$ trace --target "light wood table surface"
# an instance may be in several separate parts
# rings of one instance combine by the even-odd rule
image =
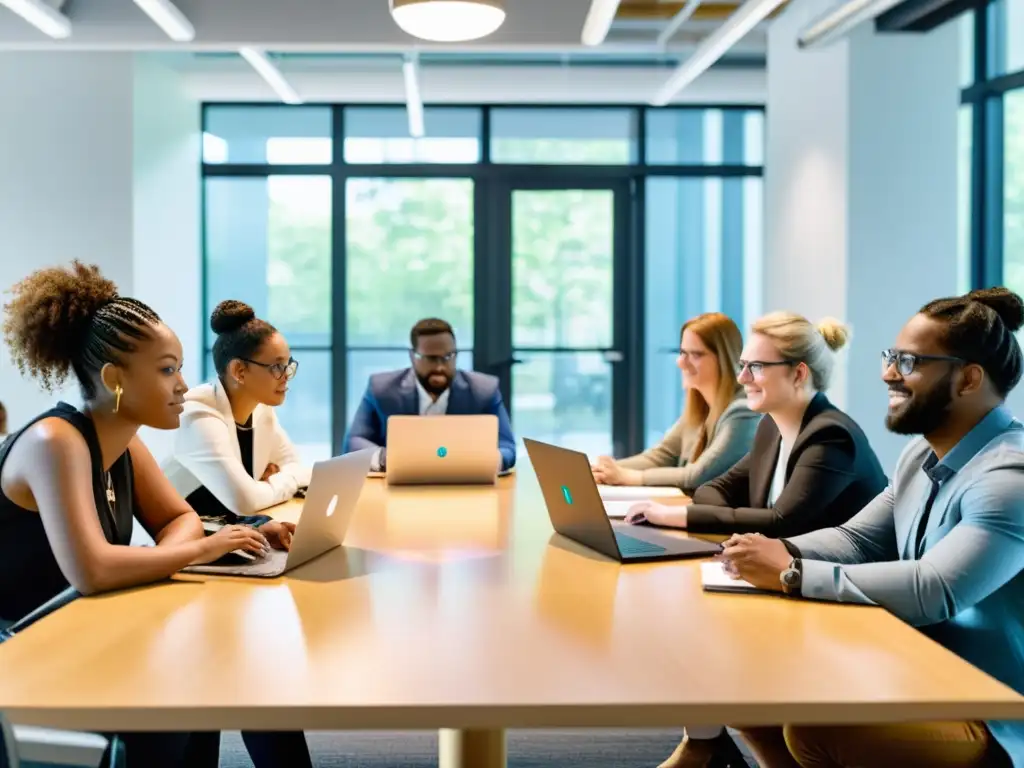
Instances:
[[[493,488],[388,488],[378,479],[367,480],[345,546],[274,580],[202,577],[79,600],[0,646],[0,706],[15,723],[81,730],[354,729],[442,729],[441,765],[486,768],[505,765],[504,729],[523,727],[655,727],[708,724],[844,723],[928,719],[1024,719],[1024,699],[878,608],[824,604],[777,597],[702,593],[697,561],[622,566],[553,534],[535,478],[525,466]],[[283,519],[297,519],[302,504],[295,501],[273,511]]]

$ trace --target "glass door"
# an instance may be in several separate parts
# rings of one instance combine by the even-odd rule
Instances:
[[[516,434],[586,452],[591,455],[622,453],[630,443],[629,426],[636,413],[628,395],[627,346],[630,330],[625,304],[629,279],[624,255],[628,248],[630,200],[628,184],[600,184],[511,184],[494,190],[495,231],[501,239],[493,252],[497,257],[490,266],[496,283],[507,285],[507,296],[496,297],[489,307],[491,316],[490,371],[499,376]]]

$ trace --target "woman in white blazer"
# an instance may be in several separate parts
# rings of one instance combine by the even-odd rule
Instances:
[[[251,306],[237,301],[223,301],[213,311],[210,325],[217,337],[212,350],[217,379],[187,391],[172,456],[164,465],[164,471],[178,492],[202,518],[228,524],[245,524],[258,527],[274,548],[289,549],[295,526],[256,513],[293,497],[298,489],[309,485],[311,470],[301,465],[297,453],[275,416],[274,407],[284,402],[289,381],[295,376],[297,365],[283,336],[270,324],[257,318]],[[255,768],[312,768],[311,760],[303,732],[241,732]],[[200,735],[219,742],[219,732]],[[206,747],[216,754],[217,743]]]
[[[294,376],[298,367],[283,336],[270,324],[256,317],[252,308],[239,301],[223,301],[213,311],[210,325],[217,337],[212,350],[217,379],[189,390],[171,458],[163,466],[171,483],[201,517],[232,523],[256,524],[269,539],[280,538],[286,546],[295,526],[272,522],[259,512],[289,499],[309,484],[311,469],[302,465],[295,449],[275,416],[274,407],[284,403],[289,382]]]

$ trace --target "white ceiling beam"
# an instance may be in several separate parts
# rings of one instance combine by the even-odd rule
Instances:
[[[171,0],[134,0],[135,4],[158,26],[164,31],[170,39],[176,42],[191,42],[195,37],[195,29],[189,20]]]
[[[403,64],[403,77],[405,92],[406,107],[408,116],[409,132],[413,138],[421,138],[425,135],[424,110],[419,84],[419,67],[417,58],[413,56],[406,59]]]
[[[64,14],[42,0],[0,0],[0,5],[4,6],[40,31],[54,39],[64,39],[70,37],[72,32],[72,26],[69,18]]]
[[[689,0],[669,21],[657,38],[656,45],[660,48],[664,49],[672,38],[677,32],[694,14],[701,4],[702,0]]]
[[[620,4],[620,0],[592,0],[582,29],[581,40],[585,45],[592,46],[601,45],[607,36]]]
[[[283,102],[289,104],[299,104],[304,103],[298,94],[285,78],[281,72],[270,60],[263,51],[250,47],[243,47],[239,49],[239,53],[249,64],[265,81]]]
[[[797,39],[798,46],[807,49],[824,46],[843,37],[859,24],[871,20],[899,4],[900,0],[851,0],[833,7],[811,22],[799,32]]]
[[[689,85],[712,66],[733,46],[786,0],[747,0],[713,32],[700,43],[694,53],[675,70],[651,99],[649,103],[654,106],[665,106],[682,90]]]

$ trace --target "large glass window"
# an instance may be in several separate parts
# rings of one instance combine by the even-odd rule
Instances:
[[[414,138],[409,134],[407,109],[400,107],[352,107],[345,110],[344,158],[349,163],[477,163],[480,158],[481,113],[479,109],[467,108],[425,108],[424,113],[424,137]]]
[[[579,164],[628,164],[637,162],[636,115],[635,110],[621,109],[600,109],[502,108],[491,111],[491,160],[496,163]]]
[[[682,178],[658,177],[647,180],[645,324],[645,368],[646,442],[653,445],[680,416],[684,395],[675,362],[678,355],[681,326],[686,320],[704,312],[722,312],[733,318],[743,333],[760,312],[762,237],[762,180],[758,178]]]
[[[732,164],[756,166],[763,164],[764,142],[764,113],[758,110],[682,109],[651,110],[647,117],[647,136],[646,146],[647,162],[653,164],[702,165]]]
[[[1004,222],[1003,238],[1004,256],[1004,278],[1008,287],[1024,294],[1024,90],[1017,90],[1006,94],[1004,108],[1005,129],[1004,138],[1004,158],[1005,162],[1003,210]]]
[[[213,177],[205,180],[206,253],[205,264],[206,301],[204,323],[220,300],[237,299],[252,305],[258,316],[273,324],[285,336],[300,367],[285,404],[277,411],[283,425],[305,456],[315,459],[331,456],[330,358],[331,354],[331,232],[332,182],[328,176],[268,176],[264,177]],[[216,339],[206,327],[207,351]],[[210,380],[215,374],[209,361],[205,375]]]
[[[970,243],[971,239],[972,209],[972,189],[971,166],[973,139],[973,107],[969,104],[960,106],[958,124],[958,283],[958,292],[964,293],[970,290],[971,272]]]
[[[332,113],[330,107],[255,107],[224,105],[208,108],[205,114],[203,141],[203,162],[210,164],[265,164],[276,165],[329,164],[332,160]]]

